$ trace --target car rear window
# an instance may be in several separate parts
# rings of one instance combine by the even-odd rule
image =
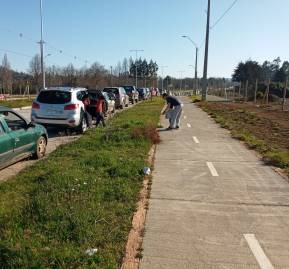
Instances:
[[[69,92],[60,91],[54,90],[56,91],[42,91],[39,95],[37,99],[38,102],[48,104],[63,104],[67,103],[71,101],[71,93]]]
[[[123,88],[125,89],[126,93],[132,93],[133,91],[133,87],[129,86],[124,86]]]
[[[104,92],[116,94],[119,94],[119,90],[116,88],[106,88],[105,87]]]

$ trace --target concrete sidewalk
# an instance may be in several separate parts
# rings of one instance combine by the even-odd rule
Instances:
[[[254,152],[250,151],[238,141],[231,138],[228,131],[219,127],[208,115],[184,98],[184,108],[183,119],[180,130],[161,132],[162,142],[157,149],[150,202],[143,245],[143,258],[140,265],[140,269],[223,269],[227,268],[250,269],[285,269],[289,268],[289,186],[288,182],[277,174],[269,167],[263,165]],[[164,120],[163,125],[168,125]]]

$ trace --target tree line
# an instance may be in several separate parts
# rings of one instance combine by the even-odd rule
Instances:
[[[100,89],[106,86],[118,86],[126,84],[135,85],[135,76],[137,76],[139,81],[138,85],[141,87],[157,87],[157,76],[158,66],[155,61],[140,58],[135,60],[124,58],[123,60],[117,63],[117,65],[107,68],[96,61],[89,66],[77,68],[71,63],[63,67],[53,65],[45,67],[46,81],[46,87],[61,86],[67,86],[71,87],[78,86],[94,89]],[[5,54],[2,60],[2,64],[0,67],[0,93],[21,94],[28,88],[30,93],[37,93],[42,86],[42,79],[40,55],[37,54],[30,60],[27,72],[18,72],[13,70],[6,54]]]
[[[256,61],[250,59],[245,62],[240,62],[235,69],[232,76],[232,80],[241,84],[239,87],[245,89],[246,94],[249,97],[254,95],[256,90],[258,92],[258,96],[262,97],[264,94],[277,96],[282,97],[286,83],[289,78],[289,61],[281,61],[280,56],[271,62],[267,60],[261,64]],[[286,95],[286,89],[285,92]]]
[[[289,62],[287,61],[282,62],[280,58],[278,57],[271,62],[266,60],[263,64],[259,64],[257,61],[249,60],[245,62],[240,62],[235,69],[233,75],[232,74],[233,81],[240,82],[244,82],[249,81],[249,83],[255,83],[256,79],[263,82],[270,80],[271,82],[280,83],[285,83],[287,78],[289,77]]]

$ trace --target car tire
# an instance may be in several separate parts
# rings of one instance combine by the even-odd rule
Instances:
[[[33,156],[34,159],[40,159],[44,157],[46,152],[47,144],[47,139],[43,136],[42,136],[38,139],[36,147],[36,151]]]

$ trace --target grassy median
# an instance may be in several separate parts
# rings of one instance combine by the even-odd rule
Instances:
[[[143,179],[142,169],[146,164],[145,160],[152,143],[158,141],[158,135],[155,130],[163,103],[159,98],[153,101],[142,102],[134,107],[117,115],[111,120],[106,128],[91,130],[74,143],[60,147],[47,158],[28,168],[11,180],[0,185],[0,268],[118,268],[124,254],[127,237],[131,227],[132,216],[135,210]],[[85,253],[87,250],[96,248],[97,252],[91,256]]]
[[[270,117],[270,111],[266,111],[261,108],[257,108],[239,104],[212,103],[202,102],[198,105],[209,113],[221,127],[231,130],[232,136],[245,142],[250,149],[256,150],[261,153],[266,163],[282,168],[286,169],[287,174],[289,175],[289,160],[288,137],[287,127],[283,123],[282,114],[280,114],[279,120],[275,120]]]
[[[18,108],[30,106],[32,105],[32,99],[30,100],[27,98],[28,99],[11,100],[0,100],[0,106],[5,106],[11,108]]]

